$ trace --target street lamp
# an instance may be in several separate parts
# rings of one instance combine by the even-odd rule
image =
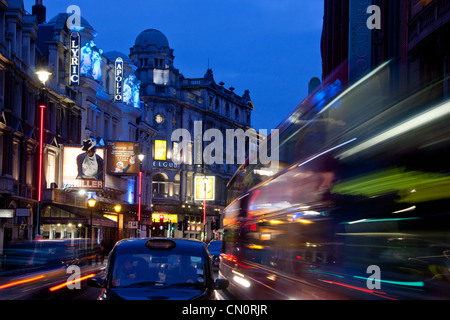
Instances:
[[[39,169],[38,182],[38,194],[37,199],[38,197],[36,224],[36,237],[39,237],[40,233],[40,210],[42,199],[42,186],[43,164],[43,152],[44,134],[43,136],[44,130],[44,111],[46,106],[43,102],[45,101],[39,101],[40,115],[40,129],[39,152]],[[49,78],[51,73],[45,70],[40,70],[36,72],[36,73],[40,82],[43,84],[42,91],[42,95],[45,88],[45,85]]]
[[[45,85],[49,78],[51,74],[51,73],[43,69],[36,72],[37,75],[40,82],[45,86]]]
[[[117,241],[120,240],[121,236],[120,231],[120,219],[121,205],[119,204],[117,204],[114,206],[114,210],[117,214]]]
[[[138,200],[138,228],[139,238],[140,236],[140,230],[141,212],[142,186],[142,163],[145,157],[145,155],[141,153],[141,154],[138,155],[138,158],[140,162],[139,177],[139,188],[138,186],[139,191]]]
[[[92,197],[87,201],[87,202],[90,209],[90,215],[91,233],[91,250],[93,247],[93,241],[94,237],[93,232],[93,211],[96,204],[96,199]]]

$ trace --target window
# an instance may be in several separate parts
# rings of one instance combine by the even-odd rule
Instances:
[[[203,257],[190,255],[189,253],[179,253],[175,254],[166,251],[146,250],[149,252],[141,253],[123,253],[116,256],[111,281],[112,287],[120,287],[125,288],[129,287],[136,288],[157,288],[153,290],[164,290],[165,286],[182,285],[183,291],[194,291],[198,290],[198,286],[202,286],[206,285],[204,276],[208,266],[207,266]],[[164,285],[163,289],[158,288]]]
[[[153,178],[152,187],[153,197],[161,198],[162,197],[167,197],[168,191],[168,180],[166,176],[160,173],[157,173]]]
[[[175,174],[174,181],[174,196],[178,197],[180,194],[180,176],[178,173],[176,176]]]
[[[49,189],[51,188],[51,184],[57,182],[55,181],[56,163],[56,155],[53,153],[49,152],[48,154],[47,167],[47,176],[46,180],[47,184],[47,188]]]
[[[172,158],[173,160],[178,162],[181,161],[181,153],[179,147],[179,142],[173,142],[172,151]]]
[[[15,180],[19,180],[19,171],[20,159],[19,148],[19,144],[15,142],[13,144],[13,177]]]
[[[220,102],[218,98],[216,98],[215,103],[215,109],[216,111],[220,111]]]
[[[157,114],[155,118],[156,123],[160,124],[164,122],[164,116],[161,114]]]

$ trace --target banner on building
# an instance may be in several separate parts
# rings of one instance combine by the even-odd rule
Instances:
[[[135,142],[113,141],[106,141],[106,153],[107,157],[106,168],[107,173],[111,174],[120,175],[137,175],[140,170],[140,165],[138,157],[137,157],[140,151],[140,144]]]
[[[63,153],[63,189],[87,189],[91,191],[103,190],[105,186],[105,173],[104,148],[95,148],[94,152],[83,151],[81,146],[64,146]]]
[[[77,31],[73,31],[70,36],[70,85],[74,86],[75,85],[80,85],[80,43],[81,39],[80,35]]]
[[[165,161],[167,160],[167,144],[165,140],[155,140],[154,144],[155,148],[154,156],[154,160]]]
[[[123,102],[123,59],[119,57],[115,60],[115,88],[114,101],[117,102]]]
[[[196,175],[194,184],[195,190],[194,189],[195,195],[195,199],[196,201],[200,200],[213,201],[215,200],[215,177],[213,176],[197,176]]]

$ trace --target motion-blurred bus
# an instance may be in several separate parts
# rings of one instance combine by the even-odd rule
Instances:
[[[398,69],[387,62],[356,83],[348,85],[338,80],[325,83],[300,104],[279,127],[279,148],[272,148],[270,135],[265,142],[271,151],[279,153],[280,163],[278,167],[252,163],[251,157],[242,165],[228,184],[230,204],[224,212],[224,232],[219,274],[230,281],[229,291],[238,298],[250,300],[259,299],[450,299],[450,99],[445,97],[445,81],[437,81],[422,89],[414,89],[398,86]]]

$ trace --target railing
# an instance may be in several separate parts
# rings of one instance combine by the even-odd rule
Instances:
[[[62,190],[56,189],[46,189],[43,193],[43,201],[50,201],[56,204],[58,204],[82,208],[87,208],[86,197],[78,195],[78,193],[74,192],[67,192]]]

